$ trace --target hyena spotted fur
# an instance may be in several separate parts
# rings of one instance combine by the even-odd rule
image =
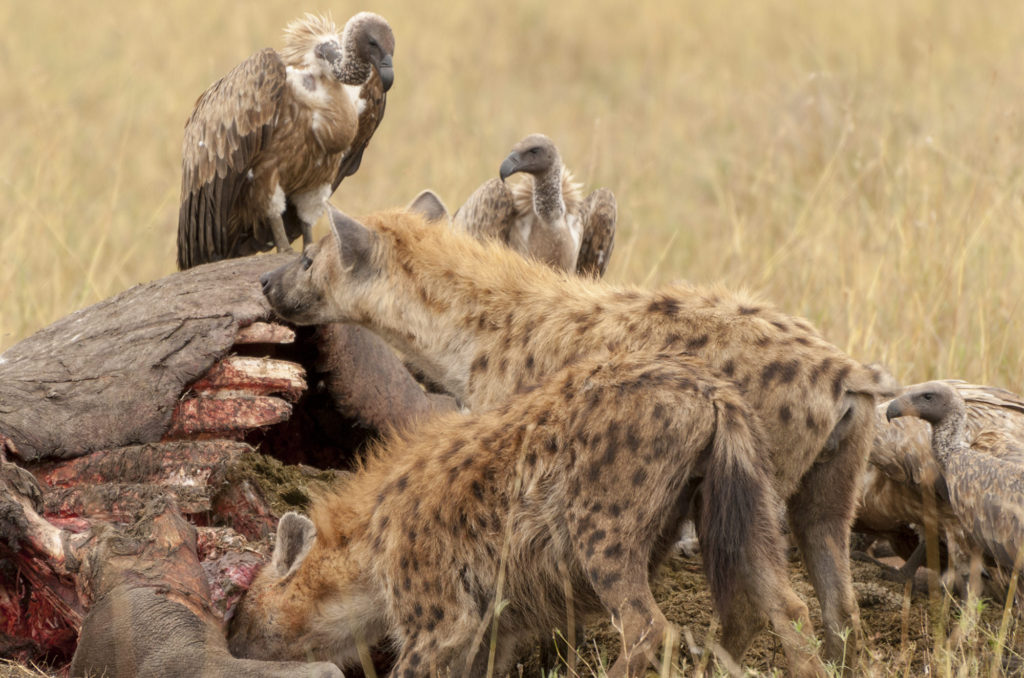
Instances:
[[[674,351],[699,357],[735,384],[759,416],[766,435],[765,453],[775,465],[776,491],[787,504],[790,525],[822,608],[826,658],[852,666],[858,656],[861,630],[849,567],[848,541],[857,495],[857,482],[865,466],[875,429],[873,406],[879,396],[892,394],[891,378],[878,369],[860,364],[820,337],[807,321],[731,291],[680,284],[654,291],[616,286],[557,273],[496,244],[480,243],[406,209],[371,214],[363,224],[332,209],[332,232],[290,264],[262,277],[265,294],[279,314],[298,323],[354,322],[379,333],[436,383],[441,384],[473,410],[491,406],[576,360],[613,351]],[[741,657],[763,621],[738,597],[723,615],[723,646],[735,657]]]
[[[809,624],[806,608],[789,586],[780,535],[781,502],[775,493],[770,461],[760,452],[763,442],[757,418],[731,382],[714,376],[698,358],[633,351],[580,360],[499,407],[470,415],[449,414],[396,434],[369,453],[365,465],[312,505],[312,523],[294,513],[281,518],[273,561],[260,573],[232,620],[229,632],[231,650],[257,658],[325,659],[344,667],[359,663],[359,646],[391,639],[399,654],[391,676],[483,676],[493,660],[494,675],[504,675],[523,644],[604,611],[623,632],[624,650],[608,675],[634,677],[661,659],[663,640],[676,637],[652,596],[648,579],[666,554],[692,505],[701,524],[704,565],[715,605],[724,613],[736,597],[752,602],[773,621],[795,675],[817,675],[824,668],[792,621]],[[495,600],[509,603],[496,614]]]

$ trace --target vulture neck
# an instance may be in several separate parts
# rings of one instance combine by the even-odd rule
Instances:
[[[534,176],[533,206],[537,215],[546,223],[555,223],[565,215],[566,209],[562,193],[562,168],[561,163],[556,161],[548,170]]]
[[[950,410],[940,421],[932,424],[932,446],[934,454],[941,467],[946,470],[951,459],[956,453],[961,453],[968,448],[966,436],[966,408],[962,401],[955,401]]]
[[[345,85],[364,85],[369,79],[372,68],[370,63],[358,57],[354,50],[349,48],[345,50],[340,70],[336,75],[339,82]]]

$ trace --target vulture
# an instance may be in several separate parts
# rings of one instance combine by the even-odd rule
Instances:
[[[390,26],[381,16],[365,12],[352,17],[341,34],[331,20],[309,14],[285,28],[285,46],[280,53],[266,47],[231,70],[199,97],[185,127],[182,151],[182,182],[178,232],[178,268],[185,269],[204,263],[270,250],[289,251],[291,240],[302,234],[304,246],[312,242],[312,226],[325,208],[326,201],[343,177],[356,171],[366,144],[383,115],[384,93],[393,81],[392,57],[394,41]]]
[[[516,144],[500,166],[498,179],[491,179],[478,188],[452,218],[453,225],[481,239],[491,238],[499,240],[524,255],[542,261],[555,268],[587,276],[600,277],[604,275],[613,249],[617,211],[615,199],[610,190],[600,188],[583,199],[580,185],[574,181],[572,173],[563,165],[558,149],[549,138],[541,134],[532,134]],[[505,180],[518,172],[527,176],[508,187]]]
[[[988,561],[994,563],[1003,578],[1013,569],[1018,553],[1024,546],[1024,402],[1006,391],[951,382],[933,381],[911,387],[886,405],[885,416],[888,421],[902,417],[915,417],[931,424],[930,457],[909,461],[910,455],[902,462],[910,477],[929,478],[939,492],[936,500],[940,526],[950,513],[956,521],[945,526],[955,541],[961,542],[966,549],[982,551]],[[908,437],[920,448],[921,430]],[[937,464],[937,475],[928,468],[929,462]]]

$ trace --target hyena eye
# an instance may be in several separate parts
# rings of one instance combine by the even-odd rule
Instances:
[[[301,258],[301,264],[303,270],[308,270],[311,266],[313,262],[311,258],[310,258],[304,253]]]

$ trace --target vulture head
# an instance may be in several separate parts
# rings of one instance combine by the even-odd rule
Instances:
[[[336,74],[341,65],[343,55],[342,42],[337,26],[327,16],[308,14],[304,17],[287,24],[284,33],[285,45],[280,54],[285,63],[294,67],[303,67],[313,69],[325,74]]]
[[[360,12],[349,19],[342,35],[342,43],[348,72],[356,78],[355,82],[343,80],[349,84],[361,84],[370,76],[369,67],[374,68],[380,77],[385,93],[390,89],[394,81],[394,72],[392,62],[395,46],[395,40],[391,27],[383,17],[371,12]]]
[[[561,168],[561,160],[557,148],[550,138],[542,134],[533,134],[528,136],[514,146],[511,152],[502,163],[499,170],[499,175],[502,181],[513,174],[523,172],[538,176],[556,170],[560,172]]]
[[[965,405],[961,396],[948,384],[938,381],[932,381],[915,386],[891,401],[886,411],[887,420],[905,416],[915,416],[929,422],[934,426],[944,421],[951,416],[961,418],[965,416]]]

